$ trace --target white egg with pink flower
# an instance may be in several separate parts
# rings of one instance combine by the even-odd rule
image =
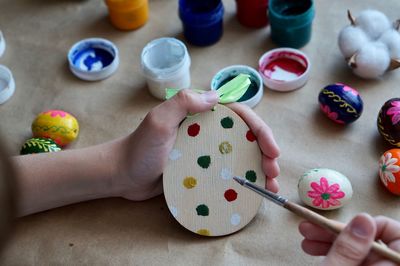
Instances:
[[[340,172],[331,169],[323,168],[314,168],[304,173],[300,178],[298,184],[298,190],[299,196],[303,203],[311,207],[322,210],[330,210],[337,209],[347,204],[352,199],[353,192],[352,186],[348,178]]]

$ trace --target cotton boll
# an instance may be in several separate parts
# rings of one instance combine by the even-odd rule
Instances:
[[[357,75],[364,78],[376,78],[384,74],[388,68],[390,63],[390,59],[389,52],[385,45],[380,42],[372,42],[374,43],[365,44],[361,49],[357,55],[355,61],[356,67],[353,68],[353,72]]]
[[[360,49],[365,43],[369,41],[367,36],[363,30],[359,28],[352,26],[347,26],[341,30],[338,41],[339,47],[341,51],[345,58],[349,58],[350,57],[360,50]]]
[[[400,59],[400,35],[398,31],[394,29],[391,29],[383,33],[379,40],[387,46],[390,53],[390,57],[393,59]]]
[[[362,11],[355,21],[356,26],[358,26],[364,30],[370,38],[375,39],[379,38],[380,35],[387,30],[391,28],[391,24],[387,17],[382,12],[375,10],[364,10],[366,11]]]

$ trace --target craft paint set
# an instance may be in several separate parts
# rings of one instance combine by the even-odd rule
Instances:
[[[169,160],[163,179],[164,193],[170,212],[181,225],[198,235],[217,236],[231,234],[246,226],[256,214],[262,199],[232,181],[236,175],[246,178],[250,182],[263,187],[265,180],[260,164],[261,156],[256,137],[243,120],[230,109],[218,104],[213,110],[197,116],[190,116],[181,124],[175,145],[169,156]],[[264,87],[275,91],[287,92],[302,88],[310,77],[311,60],[305,53],[297,49],[307,45],[311,39],[315,9],[313,0],[236,0],[236,17],[240,24],[248,28],[270,29],[272,42],[281,47],[267,51],[260,56],[257,69],[244,65],[232,65],[219,70],[211,80],[209,89],[217,91],[221,97],[227,92],[234,96],[235,101],[254,107],[263,99]],[[374,27],[376,21],[370,20],[371,14],[367,12],[354,19],[349,12],[350,25],[344,28],[339,35],[339,48],[355,74],[367,78],[378,77],[400,65],[400,36],[382,13],[372,13],[380,27]],[[172,37],[164,37],[152,40],[144,46],[140,55],[141,69],[151,95],[161,100],[169,98],[167,89],[176,91],[191,87],[190,67],[191,61],[190,51],[182,41]],[[177,0],[177,14],[182,25],[183,36],[189,44],[207,49],[212,53],[212,45],[224,37],[224,6],[222,0]],[[116,72],[119,66],[119,50],[112,41],[101,38],[87,38],[71,46],[67,56],[70,71],[77,77],[86,81],[96,81],[108,78]],[[308,206],[323,210],[337,209],[348,203],[352,197],[353,189],[349,179],[339,172],[330,169],[316,168],[308,171],[299,178],[298,189],[300,199]],[[71,114],[62,110],[48,110],[38,115],[32,124],[33,137],[23,144],[21,154],[45,152],[57,152],[77,138],[79,133],[78,120]],[[355,122],[363,112],[364,104],[358,91],[346,84],[336,83],[324,87],[316,97],[316,104],[327,117],[336,123],[344,125]],[[120,30],[136,30],[145,25],[149,18],[149,0],[105,0],[111,24]],[[378,131],[387,142],[400,148],[400,98],[389,99],[382,107],[377,118]],[[384,153],[379,162],[379,174],[382,182],[393,194],[400,195],[400,153],[397,148]],[[6,102],[14,93],[15,85],[11,71],[0,64],[0,104]],[[368,57],[368,51],[381,52],[382,44],[388,54],[378,58]],[[0,31],[0,58],[5,50],[5,40]],[[366,40],[372,40],[382,43],[366,45]],[[354,43],[348,39],[355,36],[358,42]],[[233,91],[236,87],[242,91],[239,95]],[[231,98],[226,96],[223,103],[229,103]]]

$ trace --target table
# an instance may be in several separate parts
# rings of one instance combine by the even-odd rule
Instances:
[[[109,23],[106,6],[102,1],[0,0],[0,26],[7,42],[7,49],[0,62],[12,69],[16,82],[16,93],[10,101],[0,106],[1,132],[12,154],[18,154],[21,144],[31,136],[30,126],[36,114],[46,109],[59,108],[73,113],[79,120],[81,127],[79,139],[68,148],[80,148],[104,142],[127,134],[135,129],[149,110],[160,102],[148,93],[140,68],[140,53],[145,44],[156,38],[167,36],[183,39],[181,22],[177,15],[177,1],[150,0],[150,18],[147,24],[138,30],[125,32],[117,30]],[[376,128],[376,119],[379,109],[385,101],[399,95],[400,71],[387,74],[380,80],[364,80],[354,76],[346,66],[337,45],[337,36],[341,28],[348,24],[346,9],[351,9],[354,15],[367,8],[382,10],[392,21],[398,18],[399,2],[395,0],[377,1],[337,1],[316,1],[316,14],[311,42],[302,49],[312,60],[310,79],[303,89],[287,93],[280,93],[265,89],[264,97],[255,110],[272,128],[281,149],[280,193],[298,203],[297,180],[306,170],[316,167],[332,168],[346,175],[353,184],[354,194],[352,202],[342,209],[322,213],[327,217],[347,222],[358,212],[368,212],[373,215],[386,215],[400,220],[400,200],[385,190],[378,179],[378,159],[388,147],[381,139]],[[241,265],[308,265],[317,263],[320,259],[306,255],[300,248],[301,238],[297,226],[301,219],[271,203],[264,201],[256,218],[241,231],[230,236],[215,238],[199,237],[181,227],[168,212],[163,195],[145,202],[132,202],[121,199],[104,199],[72,205],[22,218],[17,221],[14,235],[0,259],[0,265]],[[216,45],[203,48],[187,45],[192,59],[191,74],[193,87],[208,88],[212,76],[223,67],[234,64],[245,64],[256,68],[259,56],[276,46],[271,41],[269,28],[251,29],[241,26],[237,20],[234,1],[225,0],[224,35]],[[85,82],[74,77],[68,69],[66,54],[75,42],[87,37],[101,37],[111,40],[120,48],[120,67],[112,77],[98,82]],[[323,86],[337,82],[346,83],[358,89],[364,101],[364,112],[360,119],[346,127],[334,124],[319,111],[317,96]]]

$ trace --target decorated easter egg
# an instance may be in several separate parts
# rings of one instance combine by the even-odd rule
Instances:
[[[326,86],[319,94],[318,101],[319,99],[320,108],[325,115],[330,119],[337,123],[342,124],[347,124],[353,122],[358,119],[361,115],[363,108],[363,102],[358,92],[354,89],[344,84],[338,83]]]
[[[393,98],[385,102],[385,103],[381,108],[379,112],[377,120],[377,124],[378,130],[380,134],[387,142],[396,147],[400,147],[400,98]]]
[[[264,186],[265,180],[261,165],[262,155],[255,136],[243,120],[229,108],[222,105],[217,105],[215,110],[188,117],[184,120],[179,129],[175,145],[169,156],[169,160],[163,175],[163,181],[164,193],[170,212],[181,225],[196,234],[208,236],[218,236],[230,234],[239,230],[248,224],[257,213],[263,198],[246,188],[239,185],[232,177],[240,176],[260,186]]]
[[[60,151],[61,149],[54,141],[50,139],[40,138],[31,138],[26,141],[23,145],[20,152],[21,155],[38,153],[53,152]]]
[[[351,200],[353,192],[351,183],[344,175],[334,170],[323,168],[315,168],[304,173],[300,178],[298,184],[298,191],[300,199],[307,205],[314,208],[324,210],[329,210],[336,209],[341,207]]]
[[[60,146],[64,146],[76,139],[79,133],[79,125],[77,119],[73,116],[67,112],[59,110],[50,110],[45,112],[40,113],[35,119],[32,124],[32,130],[34,137],[46,138],[50,138]]]
[[[382,182],[387,189],[392,193],[400,196],[400,149],[392,149],[385,152],[381,157],[379,161],[379,175]]]

